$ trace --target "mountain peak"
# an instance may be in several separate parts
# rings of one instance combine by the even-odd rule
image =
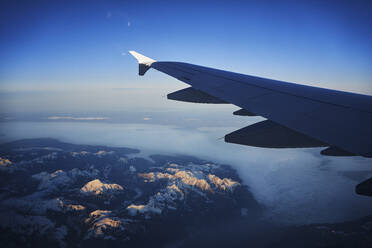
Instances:
[[[109,184],[103,183],[98,179],[94,179],[96,180],[93,180],[84,185],[80,190],[81,193],[91,195],[100,195],[105,193],[108,192],[117,193],[115,192],[123,191],[123,187],[117,184]]]

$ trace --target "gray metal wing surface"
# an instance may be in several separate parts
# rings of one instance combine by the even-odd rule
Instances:
[[[252,76],[180,62],[158,62],[133,51],[129,52],[139,61],[139,74],[143,75],[148,69],[152,68],[169,75],[189,85],[198,93],[191,102],[209,103],[211,98],[216,104],[218,98],[221,103],[230,103],[238,106],[251,115],[261,116],[268,119],[261,124],[249,126],[225,136],[227,142],[256,146],[285,148],[286,147],[317,147],[326,146],[332,148],[325,152],[324,155],[358,155],[372,158],[372,96],[358,94],[308,86]],[[179,96],[183,100],[189,96],[192,91],[186,90],[185,98],[180,94],[172,94]],[[263,135],[253,135],[259,132]],[[273,137],[271,143],[269,137]]]

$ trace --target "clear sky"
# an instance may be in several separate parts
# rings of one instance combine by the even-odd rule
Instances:
[[[369,171],[370,161],[362,158],[330,158],[320,157],[318,148],[313,150],[292,149],[288,150],[265,149],[229,144],[217,138],[263,119],[233,116],[234,106],[184,103],[166,100],[165,94],[187,86],[155,70],[148,71],[145,76],[139,78],[137,61],[127,53],[132,49],[157,60],[181,61],[275,79],[372,95],[372,0],[364,1],[298,1],[217,1],[177,1],[147,1],[143,0],[127,1],[94,0],[72,1],[0,0],[0,142],[6,138],[54,137],[68,142],[125,146],[195,155],[234,165],[260,202],[274,209],[274,213],[285,213],[297,221],[299,216],[318,221],[354,217],[371,211],[371,199],[354,195],[354,186],[363,180],[353,181],[343,176],[342,171]],[[12,115],[40,117],[37,122],[12,121]],[[108,117],[108,121],[74,121],[87,117]],[[63,116],[61,122],[52,118]],[[309,209],[313,202],[320,203]]]
[[[182,61],[276,79],[368,94],[372,94],[372,1],[191,1],[14,1],[2,0],[0,11],[0,88],[4,113],[7,100],[10,108],[44,99],[41,104],[53,106],[63,103],[63,99],[75,91],[75,106],[81,94],[97,90],[86,101],[97,105],[97,92],[105,95],[101,104],[111,98],[112,88],[123,88],[121,94],[134,95],[132,89],[146,91],[148,106],[159,97],[159,90],[183,86],[170,77],[152,71],[142,78],[137,76],[137,66],[135,60],[128,54],[127,50],[135,50],[155,59]],[[45,94],[31,96],[26,92],[44,92]],[[132,99],[125,104],[135,104],[136,97]],[[58,96],[50,97],[51,91]],[[35,105],[33,110],[37,111],[39,105]],[[29,112],[33,108],[22,108]],[[15,97],[20,92],[25,95]]]

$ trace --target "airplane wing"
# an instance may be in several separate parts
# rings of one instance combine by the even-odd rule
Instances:
[[[225,142],[261,147],[281,148],[328,147],[321,151],[322,155],[337,156],[348,156],[357,155],[367,157],[372,157],[372,96],[351,93],[279,81],[241,74],[180,62],[159,62],[133,51],[129,52],[139,61],[139,75],[144,75],[148,69],[152,68],[169,75],[191,86],[191,87],[169,94],[167,98],[182,101],[204,103],[230,103],[242,108],[233,114],[249,116],[261,116],[267,119],[225,135]]]

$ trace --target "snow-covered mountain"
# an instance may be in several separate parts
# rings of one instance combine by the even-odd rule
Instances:
[[[163,227],[163,231],[178,233],[172,238],[176,240],[184,235],[188,235],[187,231],[218,214],[222,216],[241,217],[241,208],[254,212],[259,212],[259,207],[246,187],[241,182],[235,171],[229,167],[185,156],[171,156],[155,155],[148,159],[130,155],[137,153],[135,149],[71,145],[48,139],[18,141],[8,144],[0,151],[1,181],[0,228],[10,235],[21,236],[24,242],[33,242],[45,244],[54,244],[61,247],[72,246],[94,246],[102,242],[108,242],[115,246],[124,243],[134,245],[143,242],[142,237],[159,233],[158,225],[164,222],[182,222],[177,231],[171,225]],[[245,194],[248,201],[242,201],[234,195],[235,190],[240,190],[240,194]],[[218,205],[223,202],[223,209]],[[10,244],[16,241],[9,239]],[[32,237],[38,237],[35,241]]]
[[[314,225],[298,227],[282,227],[260,219],[264,207],[255,201],[247,186],[242,183],[236,172],[230,166],[218,164],[193,157],[180,155],[152,155],[148,157],[137,156],[137,149],[69,144],[50,139],[31,139],[0,145],[0,240],[2,247],[150,247],[245,247],[248,243],[255,247],[349,247],[354,244],[367,248],[372,241],[372,219],[368,218],[348,223]]]
[[[117,184],[102,183],[99,179],[95,179],[91,181],[90,181],[83,186],[80,190],[80,192],[83,194],[90,195],[94,195],[111,194],[109,193],[114,194],[116,193],[124,190],[123,187]]]

